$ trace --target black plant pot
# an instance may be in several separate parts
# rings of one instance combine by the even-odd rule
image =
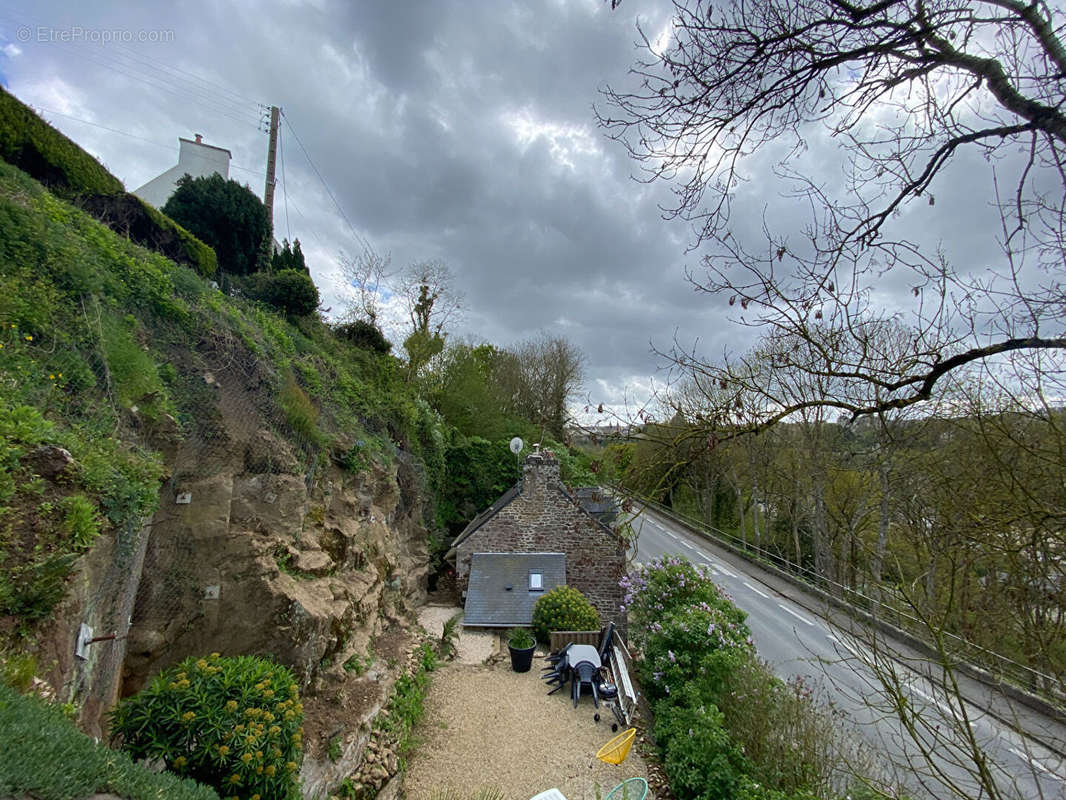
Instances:
[[[535,645],[528,648],[517,649],[512,646],[508,645],[510,654],[513,671],[521,673],[530,671],[536,646]]]

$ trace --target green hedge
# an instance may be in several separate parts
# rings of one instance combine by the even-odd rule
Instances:
[[[27,697],[0,683],[0,796],[20,796],[28,794],[40,800],[79,800],[95,793],[115,793],[128,800],[157,800],[162,797],[172,800],[218,800],[218,795],[211,789],[166,773],[158,774],[136,765],[128,755],[110,749],[76,730],[59,708],[32,697]]]
[[[34,111],[5,90],[0,87],[0,157],[31,175],[61,196],[71,198],[82,193],[105,194],[120,194],[124,192],[123,184],[88,153],[37,115]]]
[[[0,158],[28,173],[58,196],[72,201],[117,232],[176,261],[192,266],[203,276],[213,276],[217,268],[217,259],[213,250],[171,219],[126,191],[122,183],[94,158],[7,91],[0,88]]]
[[[176,262],[189,265],[204,277],[213,277],[217,271],[217,257],[214,250],[172,219],[131,193],[123,193],[115,195],[84,194],[74,199],[75,204],[116,232],[149,249],[158,252]]]

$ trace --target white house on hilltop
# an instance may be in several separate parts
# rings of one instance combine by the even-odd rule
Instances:
[[[203,144],[201,134],[195,134],[195,141],[179,137],[180,148],[178,164],[132,192],[147,203],[156,208],[162,208],[176,189],[177,181],[187,173],[194,178],[205,177],[218,173],[225,179],[229,178],[230,151],[224,148]]]

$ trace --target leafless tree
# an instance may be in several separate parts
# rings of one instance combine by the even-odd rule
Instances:
[[[359,254],[353,257],[341,252],[339,257],[342,271],[347,285],[355,292],[355,297],[348,302],[345,314],[346,321],[362,319],[376,325],[382,292],[391,274],[391,254],[379,254],[371,246],[365,245]]]
[[[825,391],[786,402],[776,396],[753,411],[749,424],[759,425],[814,403],[826,403],[854,416],[910,405],[933,397],[945,376],[970,365],[1009,360],[1012,354],[1066,348],[1063,259],[1066,248],[1066,62],[1060,11],[1043,2],[1016,0],[750,0],[732,3],[674,0],[674,28],[667,48],[643,36],[644,58],[634,67],[639,89],[607,89],[599,123],[639,161],[645,180],[670,180],[676,198],[665,214],[691,221],[706,269],[689,276],[698,289],[727,299],[743,324],[762,328],[772,350],[803,338],[807,349],[790,365],[814,377]],[[902,233],[897,217],[920,206],[930,215],[958,157],[972,150],[988,161],[988,192],[972,202],[997,204],[1002,225],[998,261],[986,272],[983,264],[951,264],[939,251]],[[780,189],[811,210],[801,237],[764,224],[765,243],[756,248],[731,232],[731,205],[750,165],[772,159]],[[717,365],[683,347],[668,354],[684,374],[694,366],[728,383],[750,375],[747,364],[728,357]],[[887,274],[912,288],[909,307],[880,309],[872,293]],[[882,330],[896,324],[907,346],[882,348]],[[814,141],[836,145],[819,149],[820,168],[804,168],[805,154]],[[843,182],[828,179],[830,165],[842,168]]]
[[[498,373],[518,414],[543,426],[546,431],[561,442],[565,436],[564,427],[570,419],[568,404],[578,396],[583,385],[585,357],[580,349],[563,337],[542,334],[510,349],[511,358],[501,364]]]
[[[447,325],[455,320],[462,309],[463,295],[456,288],[451,270],[445,262],[433,259],[414,263],[403,270],[396,286],[411,323],[411,331],[423,333],[432,337],[443,336]]]
[[[409,319],[411,329],[402,343],[408,355],[407,380],[412,382],[429,361],[443,351],[446,337],[446,326],[457,318],[462,308],[463,296],[455,287],[451,270],[442,260],[427,260],[409,265],[400,275],[396,288]]]

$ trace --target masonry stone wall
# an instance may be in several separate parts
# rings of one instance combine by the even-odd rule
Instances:
[[[456,568],[461,590],[467,589],[472,554],[482,552],[561,552],[566,554],[566,579],[568,584],[584,593],[596,608],[604,622],[609,620],[624,627],[626,615],[620,610],[624,595],[619,585],[625,570],[626,550],[621,539],[583,510],[566,492],[560,480],[558,462],[549,456],[534,453],[525,460],[521,493],[456,547]]]

